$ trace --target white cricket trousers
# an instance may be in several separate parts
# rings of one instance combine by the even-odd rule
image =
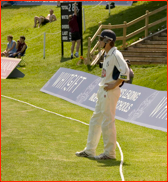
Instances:
[[[116,137],[115,118],[115,114],[117,102],[120,96],[120,88],[118,87],[115,88],[106,92],[104,88],[100,87],[97,94],[98,99],[96,105],[95,110],[89,124],[89,130],[86,148],[84,149],[86,153],[95,156],[96,154],[96,150],[98,143],[100,139],[101,133],[102,132],[103,139],[104,145],[104,152],[107,156],[111,158],[116,157],[115,153],[116,145]]]

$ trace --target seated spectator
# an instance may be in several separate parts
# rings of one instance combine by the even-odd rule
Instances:
[[[1,57],[4,56],[8,57],[9,55],[15,53],[17,49],[16,48],[16,43],[13,39],[13,36],[12,35],[8,35],[7,37],[7,41],[10,43],[7,43],[7,47],[5,51],[1,53]]]
[[[41,16],[39,17],[35,16],[34,19],[34,28],[35,28],[37,23],[39,23],[38,28],[40,28],[40,25],[45,25],[47,23],[52,22],[57,20],[55,15],[53,14],[54,12],[51,8],[50,12],[51,13],[46,16],[48,17]]]
[[[1,3],[1,7],[13,6],[12,5],[14,4],[13,1],[2,1]]]
[[[16,49],[17,49],[16,53],[8,55],[10,56],[8,57],[15,57],[22,58],[20,57],[24,56],[25,52],[27,48],[27,46],[25,42],[25,36],[20,36],[20,40],[17,41]]]
[[[129,80],[124,82],[132,84],[134,76],[134,73],[132,69],[130,68],[131,64],[129,60],[127,58],[126,61],[129,68]]]

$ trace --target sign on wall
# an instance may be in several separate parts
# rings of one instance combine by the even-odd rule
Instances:
[[[116,109],[116,118],[121,120],[142,126],[150,128],[157,129],[163,131],[167,131],[167,91],[159,91],[131,84],[125,83],[121,89],[121,93]],[[97,99],[97,92],[99,88],[98,85],[101,79],[100,77],[83,72],[64,68],[60,68],[52,77],[43,87],[40,91],[47,93],[51,95],[56,96],[78,105],[89,109],[94,111]]]
[[[60,8],[61,6],[61,35],[62,51],[62,57],[64,54],[64,44],[62,43],[67,42],[71,42],[71,32],[69,26],[69,15],[73,15],[74,13],[74,2],[62,2]],[[82,2],[76,2],[77,4],[77,17],[78,23],[81,39],[81,55],[83,55],[83,48],[82,31]]]
[[[20,63],[21,59],[11,58],[1,57],[1,79],[12,78],[20,77],[24,77],[24,74],[16,68],[19,63]]]

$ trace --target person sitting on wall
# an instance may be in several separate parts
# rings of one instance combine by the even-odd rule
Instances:
[[[1,58],[3,56],[7,57],[11,54],[15,53],[17,49],[16,48],[16,43],[13,39],[13,36],[12,35],[8,35],[7,37],[7,41],[10,43],[7,43],[7,47],[5,51],[1,53]]]
[[[35,29],[37,22],[39,24],[38,27],[39,29],[40,27],[40,25],[45,25],[47,23],[52,22],[57,20],[55,15],[53,14],[54,12],[51,8],[49,15],[48,13],[47,17],[41,16],[40,17],[36,16],[34,18],[34,27]]]
[[[129,80],[124,82],[132,84],[134,76],[134,72],[133,71],[130,67],[131,65],[130,60],[126,59],[127,64],[129,69]]]
[[[75,46],[76,41],[77,43],[76,50],[75,57],[79,57],[79,49],[81,41],[81,36],[79,32],[79,28],[77,20],[77,12],[76,1],[74,4],[74,15],[69,15],[69,27],[71,32],[72,38],[71,37],[72,42],[71,51],[71,59],[73,59],[73,54]]]
[[[25,36],[20,36],[20,40],[17,41],[16,49],[17,49],[16,53],[8,55],[10,56],[8,57],[15,57],[22,58],[20,57],[24,56],[25,52],[27,48],[27,46],[25,42]]]

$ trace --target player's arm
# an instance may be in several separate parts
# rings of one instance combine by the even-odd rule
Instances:
[[[108,83],[104,84],[108,86],[104,87],[104,90],[107,91],[111,90],[121,85],[123,81],[122,79],[118,79],[115,83],[111,84]]]
[[[123,57],[124,56],[120,53],[119,53],[115,55],[116,57],[116,66],[118,70],[120,73],[118,79],[120,79],[124,81],[128,81],[129,79],[129,69],[127,64]]]
[[[122,54],[118,55],[114,55],[116,56],[116,66],[119,72],[120,72],[119,76],[117,80],[114,84],[108,84],[108,83],[104,85],[108,85],[103,89],[107,91],[115,88],[119,86],[124,81],[128,81],[129,79],[129,69],[127,64],[122,55]]]
[[[76,2],[74,4],[74,15],[78,16],[77,15],[77,13]]]

